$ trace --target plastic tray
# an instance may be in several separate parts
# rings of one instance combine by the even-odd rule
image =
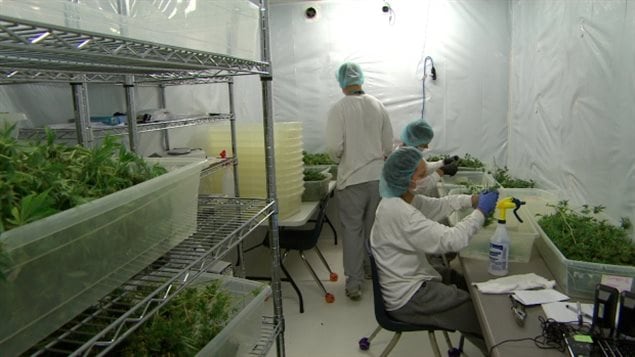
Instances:
[[[234,356],[246,356],[257,343],[259,341],[262,317],[266,314],[265,309],[265,301],[271,294],[271,288],[265,283],[236,278],[228,276],[207,274],[201,281],[216,279],[222,279],[221,287],[229,291],[234,298],[235,305],[238,309],[236,314],[231,318],[223,330],[210,341],[196,356],[221,356],[225,357]]]
[[[8,274],[8,282],[0,282],[0,315],[2,319],[0,326],[0,356],[13,356],[21,353],[109,293],[187,237],[195,230],[199,176],[205,161],[199,160],[148,181],[4,233],[0,237],[13,262]]]
[[[522,223],[517,220],[511,210],[508,210],[506,217],[506,226],[511,243],[510,245],[508,262],[528,262],[531,256],[534,243],[539,234],[529,218],[532,215],[522,206],[518,213],[523,221]],[[496,219],[492,219],[490,224],[481,228],[472,239],[467,247],[463,248],[459,253],[462,257],[472,258],[482,260],[489,260],[489,240],[494,234],[497,227]],[[448,218],[450,225],[453,226],[466,216],[472,213],[473,209],[465,209],[452,213]],[[450,190],[449,195],[456,194],[463,194],[467,192],[467,188],[463,187]],[[501,191],[501,197],[511,196],[510,192]],[[526,201],[528,195],[523,198],[511,195]],[[499,211],[496,211],[494,217],[497,217]]]
[[[304,181],[304,191],[302,195],[302,201],[318,201],[325,197],[328,193],[329,189],[329,183],[332,179],[330,173],[326,173],[326,178],[322,180],[318,181]]]
[[[609,278],[613,276],[631,278],[631,284],[630,291],[635,293],[635,288],[632,282],[635,278],[635,267],[631,266],[601,264],[567,259],[560,251],[537,223],[537,221],[533,222],[539,232],[540,236],[536,243],[537,248],[549,269],[554,276],[560,289],[566,294],[572,297],[590,299],[594,298],[595,288],[598,283],[601,283],[603,278]]]
[[[474,185],[478,185],[486,187],[501,187],[492,175],[485,172],[473,171],[459,171],[453,176],[442,176],[440,181],[437,185],[440,197],[446,196],[451,189],[466,187],[466,184]]]

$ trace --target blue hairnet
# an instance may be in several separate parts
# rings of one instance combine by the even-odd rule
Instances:
[[[416,147],[422,145],[428,144],[432,139],[434,135],[433,130],[429,124],[423,119],[419,119],[409,123],[403,130],[401,134],[401,140],[405,145],[410,146]]]
[[[390,197],[400,197],[403,193],[407,191],[413,175],[422,158],[420,151],[413,147],[401,147],[391,154],[384,163],[380,180],[379,188],[381,197],[387,198]]]
[[[341,65],[338,70],[336,74],[336,78],[339,82],[340,88],[344,88],[348,86],[355,85],[362,85],[364,82],[364,75],[360,67],[354,63],[348,62]]]

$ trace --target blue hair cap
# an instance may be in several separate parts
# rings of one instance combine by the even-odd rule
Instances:
[[[336,78],[339,83],[341,89],[353,85],[362,85],[364,82],[364,75],[359,65],[354,63],[348,62],[341,65],[338,70],[336,74]]]
[[[385,198],[394,197],[399,197],[408,190],[412,177],[422,158],[420,151],[413,147],[401,147],[393,152],[384,163],[379,185],[380,193],[381,197]]]
[[[422,118],[411,122],[403,129],[400,139],[405,145],[410,146],[416,147],[422,145],[429,144],[433,138],[434,134],[432,127]]]

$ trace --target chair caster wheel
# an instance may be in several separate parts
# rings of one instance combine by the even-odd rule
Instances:
[[[335,299],[334,295],[330,293],[326,293],[325,297],[325,301],[328,303],[332,303],[336,300]]]
[[[448,350],[448,357],[460,357],[462,351],[457,348],[452,348]]]
[[[366,337],[364,337],[360,339],[358,343],[359,344],[359,348],[364,351],[368,350],[370,346],[370,342],[368,338]]]
[[[334,272],[331,272],[329,278],[330,281],[334,282],[338,281],[338,274]]]

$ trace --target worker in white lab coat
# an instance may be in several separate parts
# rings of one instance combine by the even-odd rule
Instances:
[[[415,190],[417,194],[422,194],[437,197],[437,183],[442,175],[454,176],[458,170],[458,156],[452,156],[442,160],[428,162],[428,174],[424,179],[419,181]],[[397,147],[409,146],[417,148],[422,152],[427,149],[434,136],[433,128],[422,117],[407,124],[402,131],[400,137],[402,143]]]
[[[345,63],[337,70],[336,77],[345,96],[335,103],[329,111],[326,128],[326,138],[327,150],[332,159],[338,163],[336,190],[340,219],[344,228],[343,249],[343,263],[346,280],[346,296],[353,300],[360,300],[362,293],[366,255],[364,251],[364,241],[368,239],[375,215],[375,211],[379,201],[379,179],[385,158],[392,152],[393,131],[386,109],[379,100],[363,91],[364,75],[360,67],[353,63]]]
[[[388,313],[394,318],[404,322],[435,325],[464,332],[479,348],[484,348],[478,321],[463,277],[459,273],[442,274],[428,262],[426,255],[455,252],[467,246],[470,240],[484,223],[485,217],[494,210],[498,197],[498,192],[487,192],[476,195],[452,195],[441,198],[435,198],[413,193],[417,181],[425,177],[427,171],[426,164],[417,148],[403,147],[392,153],[385,163],[380,183],[381,202],[378,206],[370,240],[372,251],[377,263],[382,293]],[[452,228],[436,222],[439,219],[457,210],[471,207],[477,208]]]

